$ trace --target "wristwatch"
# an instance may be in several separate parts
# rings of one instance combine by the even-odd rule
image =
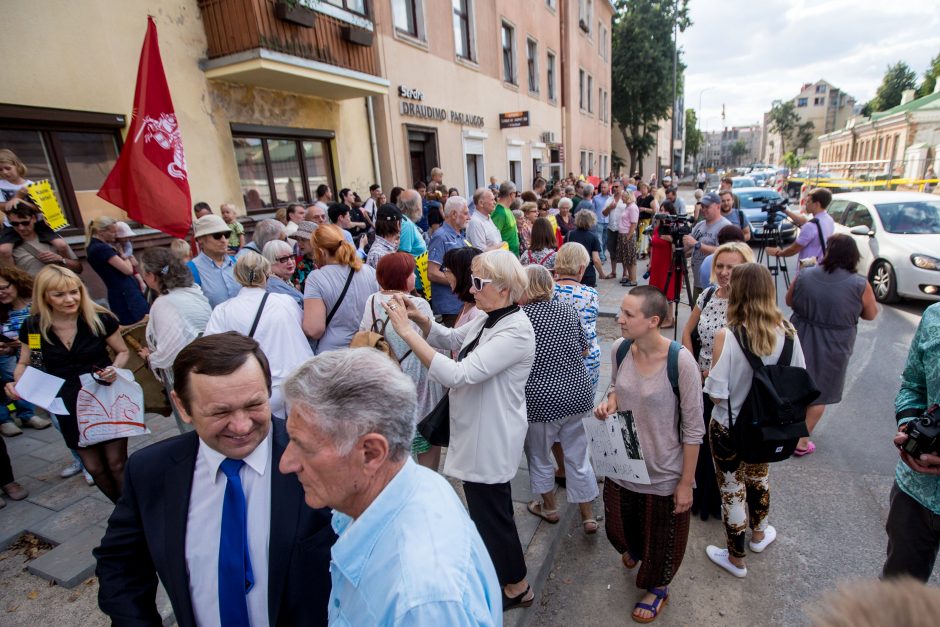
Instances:
[[[66,262],[65,258],[62,258],[57,262],[60,266],[65,267],[66,267]]]

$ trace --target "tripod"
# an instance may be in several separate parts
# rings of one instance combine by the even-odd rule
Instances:
[[[768,245],[775,247],[779,250],[783,249],[782,237],[780,232],[779,225],[773,221],[773,214],[769,214],[764,229],[762,242],[759,248],[756,260],[759,264],[764,256],[765,249]],[[774,278],[775,288],[776,288],[778,276],[782,275],[787,289],[789,289],[790,283],[789,273],[785,258],[777,257],[772,257],[767,255],[765,260],[767,269]]]
[[[694,306],[686,261],[685,251],[680,238],[676,238],[673,248],[671,263],[666,276],[666,287],[672,294],[666,294],[670,304],[674,307],[674,338],[676,340],[679,326],[678,315],[682,288],[684,284],[690,308]],[[672,281],[673,277],[677,277],[676,282]]]

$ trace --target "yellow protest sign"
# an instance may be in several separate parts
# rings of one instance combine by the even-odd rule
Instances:
[[[48,180],[43,180],[28,186],[27,190],[32,200],[41,210],[45,218],[46,223],[54,230],[59,230],[69,225],[55,196],[52,186]]]

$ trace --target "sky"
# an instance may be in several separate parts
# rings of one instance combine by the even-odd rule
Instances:
[[[689,0],[692,25],[678,39],[686,66],[685,107],[698,110],[700,97],[699,129],[718,130],[722,127],[721,112],[724,103],[727,127],[760,123],[773,100],[786,100],[795,97],[803,84],[823,79],[864,103],[873,97],[888,66],[902,59],[918,74],[918,85],[931,59],[940,52],[940,1],[930,0]]]

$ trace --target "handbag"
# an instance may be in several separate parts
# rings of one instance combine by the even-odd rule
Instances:
[[[698,360],[702,347],[701,336],[698,329],[698,324],[692,330],[690,334],[693,356]],[[705,292],[703,303],[700,313],[700,317],[704,311],[713,295],[717,291],[717,287],[711,286]]]

